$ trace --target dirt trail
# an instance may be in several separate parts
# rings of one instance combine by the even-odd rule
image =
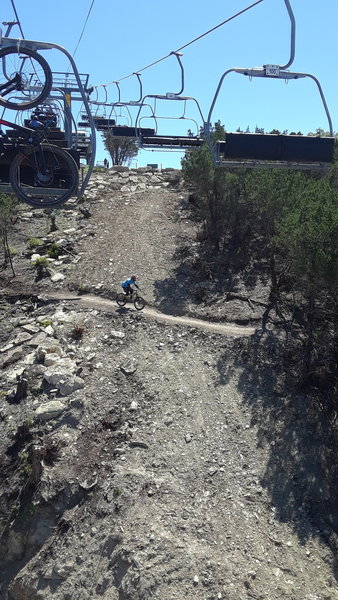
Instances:
[[[151,319],[164,322],[179,324],[190,327],[194,327],[212,332],[230,336],[252,336],[258,328],[246,326],[241,326],[233,324],[215,323],[200,319],[163,313],[147,306],[137,314],[142,314]],[[66,290],[51,292],[44,292],[42,297],[61,302],[62,300],[75,302],[82,306],[106,311],[106,312],[119,314],[123,313],[126,314],[136,310],[131,306],[120,308],[116,305],[116,302],[96,295],[87,295],[74,296],[73,293]],[[1,290],[0,295],[12,297],[13,293],[20,293],[17,289],[16,292],[7,289]]]
[[[182,316],[178,316],[162,313],[147,306],[137,314],[143,314],[149,318],[158,320],[202,329],[225,335],[230,335],[249,336],[254,334],[256,330],[254,327],[244,327],[231,324],[214,323],[199,319],[196,319]],[[134,311],[134,307],[130,307],[119,308],[114,301],[93,295],[89,295],[75,296],[62,291],[55,294],[47,294],[48,298],[52,298],[62,300],[70,300],[91,308],[100,309],[110,312],[121,313],[126,313],[130,311]]]

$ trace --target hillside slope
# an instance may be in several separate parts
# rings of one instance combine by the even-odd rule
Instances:
[[[333,525],[337,516],[334,502],[330,511],[320,453],[322,432],[306,416],[310,398],[288,394],[280,380],[281,334],[271,326],[261,331],[260,320],[269,291],[261,273],[249,290],[244,277],[237,276],[233,299],[226,303],[225,293],[197,302],[195,288],[210,284],[196,268],[199,222],[190,206],[178,172],[114,171],[93,177],[85,205],[71,205],[55,215],[59,230],[49,234],[46,215],[23,208],[10,245],[16,247],[16,280],[2,279],[5,292],[0,302],[2,379],[0,512],[1,522],[0,575],[2,600],[184,600],[274,600],[338,600]],[[27,239],[38,236],[44,243],[63,240],[64,254],[50,261],[50,276],[35,282]],[[136,272],[149,309],[138,314],[132,306],[119,310],[113,300],[122,278]],[[17,379],[27,379],[27,397],[14,398]]]

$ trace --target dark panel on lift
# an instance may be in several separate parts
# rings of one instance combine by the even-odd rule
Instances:
[[[137,137],[138,135],[145,136],[151,136],[155,135],[155,131],[154,129],[146,128],[139,128],[135,129],[135,127],[121,126],[111,127],[112,134],[118,136],[133,137]]]
[[[239,159],[274,160],[281,160],[281,141],[280,136],[276,135],[249,134],[233,133],[226,133],[225,156],[226,158]]]
[[[300,136],[286,135],[262,134],[236,133],[226,133],[226,141],[219,142],[220,153],[227,159],[242,160],[292,161],[309,162],[333,162],[335,140],[331,137]]]
[[[288,136],[284,135],[282,138],[282,160],[288,161],[323,162],[332,162],[334,154],[334,148],[335,142],[334,138],[329,137],[299,136]]]

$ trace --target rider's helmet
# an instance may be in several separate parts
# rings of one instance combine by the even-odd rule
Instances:
[[[137,281],[135,280],[137,279],[135,275],[132,275],[131,278],[133,281]]]

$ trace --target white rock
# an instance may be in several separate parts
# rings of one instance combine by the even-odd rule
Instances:
[[[23,354],[23,349],[22,347],[18,347],[12,350],[11,350],[3,357],[1,366],[4,368],[13,363],[16,362],[22,358]]]
[[[39,420],[45,420],[45,421],[56,418],[66,410],[67,406],[63,403],[58,400],[54,400],[49,402],[41,404],[35,411],[36,419]]]
[[[60,356],[56,353],[49,353],[45,355],[43,363],[44,363],[44,365],[48,367],[54,365],[60,360]]]
[[[33,335],[26,332],[21,332],[16,336],[15,340],[15,344],[23,344],[28,341],[32,339]]]
[[[6,378],[9,383],[17,381],[17,377],[19,377],[23,375],[24,371],[24,367],[22,366],[15,369],[6,372]]]
[[[46,382],[52,385],[59,390],[59,393],[63,396],[69,395],[76,390],[84,387],[84,380],[74,374],[77,368],[77,366],[75,362],[68,358],[60,358],[57,363],[47,368],[44,374],[44,378]]]
[[[52,369],[50,374],[53,375],[55,370],[56,372],[61,373],[65,375],[73,374],[77,371],[77,366],[75,362],[68,357],[59,358],[58,365],[54,370]],[[55,347],[55,351],[58,355],[57,349]],[[49,369],[47,373],[49,374]]]
[[[56,273],[51,276],[51,281],[53,282],[57,282],[63,280],[65,277],[65,275],[61,273]]]
[[[116,330],[112,330],[111,333],[112,337],[116,338],[120,338],[121,339],[125,337],[125,333],[123,332],[118,331]]]
[[[35,352],[31,352],[31,353],[25,355],[25,356],[22,362],[26,365],[34,364],[36,359]]]
[[[63,378],[59,375],[55,374],[52,378],[51,383],[57,387],[61,396],[66,396],[71,394],[75,391],[84,387],[84,381],[80,377],[73,375],[68,376]]]
[[[35,336],[30,340],[25,344],[32,347],[34,347],[43,346],[47,338],[46,334],[43,332],[41,332]]]
[[[73,312],[69,313],[66,313],[61,310],[57,310],[51,318],[53,323],[64,322],[72,322],[76,320],[77,318],[77,314]]]
[[[21,326],[23,330],[24,331],[28,333],[29,333],[33,334],[38,333],[39,330],[37,326],[30,324],[25,324]]]
[[[14,344],[12,343],[10,343],[0,349],[0,352],[6,352],[14,347]]]

